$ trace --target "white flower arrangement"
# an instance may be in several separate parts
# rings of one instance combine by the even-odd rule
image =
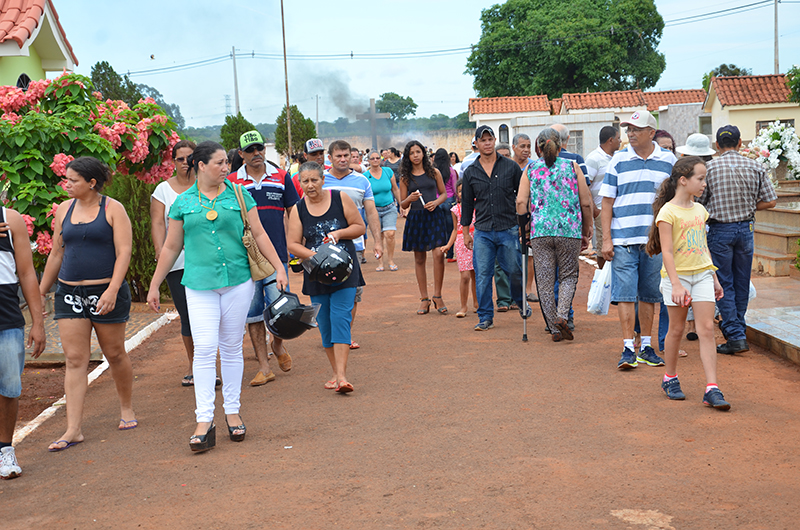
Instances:
[[[776,169],[781,161],[787,161],[787,180],[800,180],[800,139],[797,135],[794,127],[776,121],[771,123],[768,127],[761,129],[756,137],[747,148],[742,148],[740,152],[744,155],[756,160],[771,169]]]

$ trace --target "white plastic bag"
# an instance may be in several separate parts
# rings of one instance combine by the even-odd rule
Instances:
[[[595,271],[588,297],[587,312],[598,315],[607,315],[609,309],[611,294],[611,283],[612,273],[610,261],[606,261],[602,269]]]

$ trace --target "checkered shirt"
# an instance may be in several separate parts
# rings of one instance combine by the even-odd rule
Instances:
[[[758,202],[768,202],[778,200],[773,186],[763,165],[734,151],[727,151],[707,164],[707,187],[698,202],[704,205],[709,213],[709,219],[722,223],[743,222],[753,220]]]

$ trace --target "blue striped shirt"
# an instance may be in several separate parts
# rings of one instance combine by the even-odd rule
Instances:
[[[598,196],[614,198],[611,234],[613,245],[634,245],[647,243],[649,231],[653,221],[653,212],[652,207],[658,187],[671,174],[672,168],[677,159],[671,151],[662,148],[653,141],[654,151],[647,159],[640,158],[630,146],[614,154],[607,168],[603,183]]]

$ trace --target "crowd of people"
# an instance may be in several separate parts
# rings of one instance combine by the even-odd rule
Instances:
[[[668,399],[685,399],[676,369],[688,317],[691,327],[686,338],[698,340],[707,383],[702,402],[718,410],[731,408],[717,385],[716,355],[747,351],[744,316],[747,309],[755,211],[775,206],[777,196],[763,167],[738,153],[742,141],[737,127],[725,126],[716,131],[716,151],[704,135],[692,135],[682,147],[644,111],[619,124],[626,129],[628,145],[622,148],[619,129],[610,125],[599,130],[599,147],[584,158],[565,149],[571,133],[563,124],[552,124],[532,139],[520,132],[509,145],[498,142],[490,126],[478,127],[468,156],[410,141],[401,153],[394,147],[363,153],[346,142],[309,139],[289,172],[266,160],[264,139],[256,130],[243,134],[232,157],[216,142],[179,142],[172,151],[177,173],[154,190],[151,205],[152,239],[157,264],[147,298],[152,310],[160,310],[159,288],[165,279],[181,321],[181,334],[190,366],[180,383],[194,389],[196,426],[188,444],[196,453],[216,446],[215,387],[221,386],[226,425],[231,441],[244,441],[247,429],[239,409],[243,372],[243,330],[247,330],[260,368],[249,383],[259,387],[277,378],[269,363],[274,359],[283,373],[294,367],[286,342],[265,317],[290,292],[288,264],[303,263],[303,292],[309,299],[333,375],[322,386],[344,395],[355,390],[347,375],[348,352],[361,346],[352,339],[356,313],[366,283],[362,271],[369,240],[380,272],[398,271],[394,256],[399,219],[404,218],[401,250],[413,253],[420,303],[416,314],[450,314],[442,295],[448,259],[458,263],[460,304],[458,319],[477,312],[476,332],[493,329],[494,311],[518,310],[523,320],[531,316],[531,304],[539,302],[546,329],[554,342],[575,339],[573,303],[578,280],[579,254],[594,243],[598,266],[612,268],[611,304],[616,304],[624,347],[617,368],[628,371],[641,364],[666,367],[660,384]],[[84,441],[82,421],[92,330],[110,366],[120,403],[120,431],[139,427],[132,403],[133,371],[123,343],[132,298],[125,277],[131,257],[131,224],[122,204],[101,194],[111,172],[97,159],[82,157],[67,164],[65,188],[69,197],[55,211],[53,247],[40,282],[36,278],[24,223],[18,212],[0,209],[0,320],[0,426],[1,478],[13,478],[21,474],[12,443],[25,351],[24,326],[16,296],[19,287],[30,308],[32,326],[27,343],[36,358],[45,348],[42,303],[55,284],[54,310],[66,358],[67,430],[47,448],[57,453]],[[276,271],[270,276],[254,281],[243,231],[249,226],[256,247]],[[714,349],[715,312],[726,341]],[[652,336],[656,302],[660,307],[657,346]],[[320,275],[323,262],[337,270],[335,277]],[[433,286],[429,286],[427,260],[433,260]]]

